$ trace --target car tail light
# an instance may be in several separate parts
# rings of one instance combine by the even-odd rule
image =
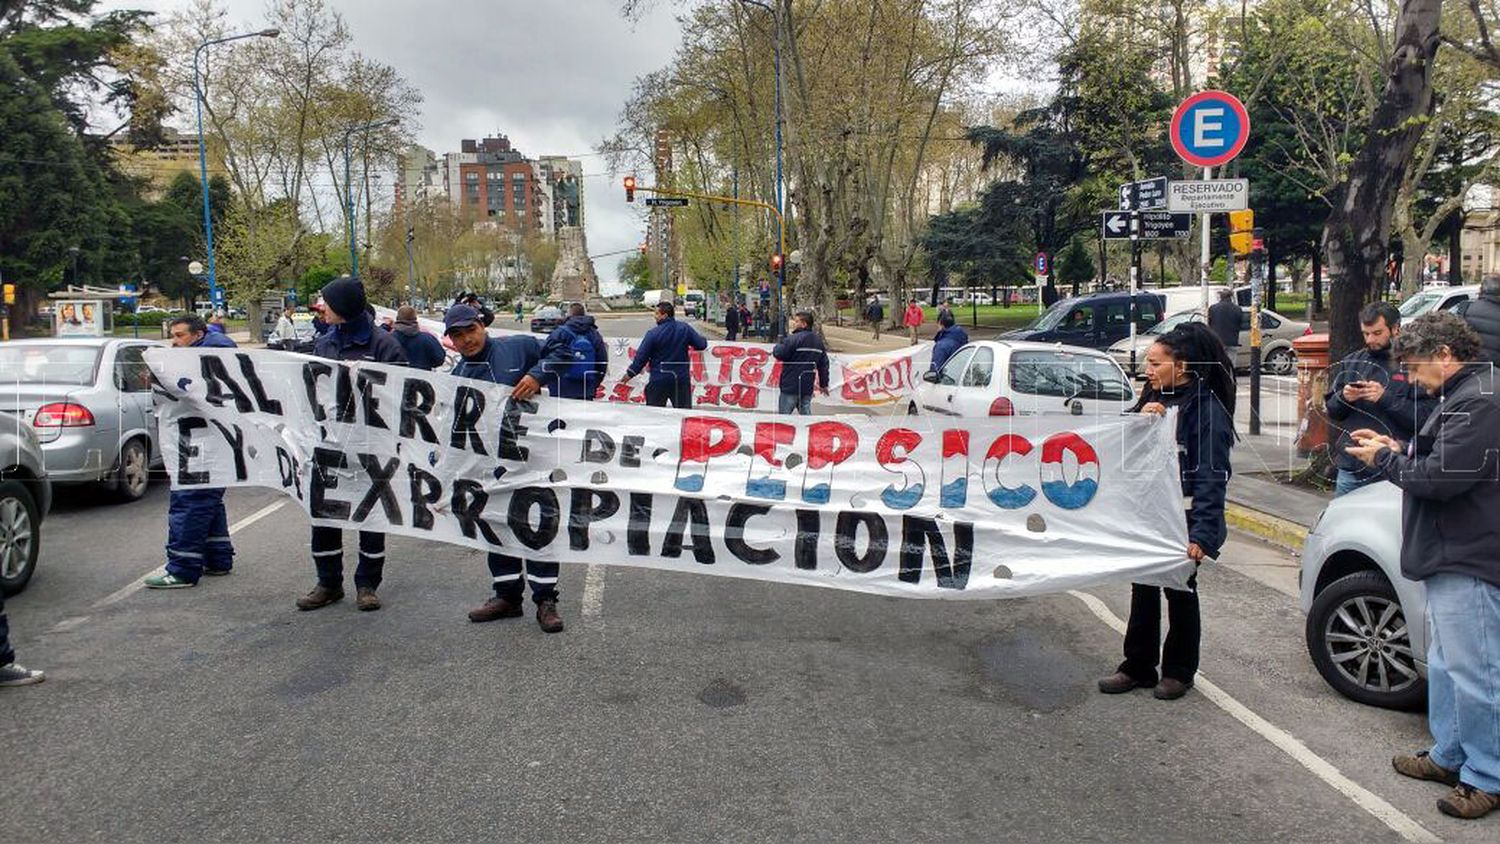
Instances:
[[[1015,411],[1014,406],[1011,400],[1003,396],[995,399],[991,404],[989,408],[989,416],[1015,416]]]
[[[1311,324],[1305,327],[1302,336],[1309,336],[1314,333]]]
[[[32,423],[34,427],[76,427],[93,426],[96,422],[91,412],[84,406],[67,402],[46,404],[37,410]]]

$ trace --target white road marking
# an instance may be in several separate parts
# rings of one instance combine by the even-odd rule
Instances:
[[[1408,841],[1430,843],[1443,841],[1382,798],[1346,777],[1333,765],[1312,751],[1293,735],[1265,720],[1199,673],[1194,685],[1205,697],[1232,717],[1285,753],[1312,773]],[[1069,594],[1080,600],[1103,622],[1118,633],[1124,634],[1127,625],[1099,599],[1091,594],[1070,590]]]
[[[57,623],[51,628],[51,632],[65,632],[73,629],[81,625],[89,620],[89,616],[75,616],[63,620]]]
[[[128,585],[91,605],[91,609],[100,609],[118,602],[130,596],[144,588],[144,579],[164,569],[159,566],[138,577]],[[232,536],[265,517],[270,515],[285,505],[286,501],[284,500],[266,506],[229,527],[228,534]]]
[[[589,564],[586,569],[585,579],[581,604],[583,616],[588,619],[596,618],[601,614],[603,597],[605,573],[604,567],[596,564]]]

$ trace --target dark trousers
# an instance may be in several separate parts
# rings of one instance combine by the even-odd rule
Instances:
[[[337,528],[313,526],[312,531],[311,547],[319,584],[329,588],[343,589],[343,531]],[[385,534],[377,532],[360,531],[358,564],[354,577],[355,587],[378,588],[381,582],[385,557]]]
[[[1161,676],[1191,684],[1199,664],[1201,630],[1199,601],[1195,574],[1188,582],[1189,590],[1164,589],[1132,583],[1131,608],[1124,641],[1125,660],[1118,669],[1144,684],[1153,685],[1157,682],[1159,664]],[[1160,637],[1161,615],[1161,595],[1165,591],[1169,626],[1164,646]]]
[[[492,578],[495,595],[518,605],[523,599],[523,586],[529,582],[533,601],[539,603],[546,600],[557,601],[559,596],[557,588],[560,567],[557,562],[530,560],[524,561],[525,574],[523,578],[523,559],[518,557],[491,552],[487,557],[487,564]]]
[[[8,619],[4,607],[3,591],[0,591],[0,665],[6,665],[15,661],[15,655],[9,640],[9,632]]]
[[[735,342],[737,338],[738,328],[737,326],[726,328],[726,342]]]
[[[645,397],[647,405],[657,407],[667,406],[669,403],[674,407],[681,409],[690,409],[692,405],[692,385],[689,379],[669,378],[649,380],[645,388]]]
[[[234,553],[228,531],[227,516],[223,502],[224,489],[174,490],[169,495],[167,558],[166,571],[174,576],[196,583],[206,568],[218,571],[232,570]]]

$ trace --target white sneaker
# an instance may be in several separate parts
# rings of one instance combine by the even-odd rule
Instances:
[[[0,687],[28,685],[43,682],[45,673],[39,670],[28,669],[18,663],[13,662],[0,667]]]

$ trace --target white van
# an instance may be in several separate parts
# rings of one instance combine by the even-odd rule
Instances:
[[[1173,314],[1188,310],[1202,310],[1202,287],[1198,285],[1182,285],[1184,286],[1155,289],[1151,291],[1165,297],[1165,314]],[[1228,286],[1220,284],[1211,284],[1208,288],[1208,302],[1210,306],[1218,302],[1221,291],[1230,290]]]

